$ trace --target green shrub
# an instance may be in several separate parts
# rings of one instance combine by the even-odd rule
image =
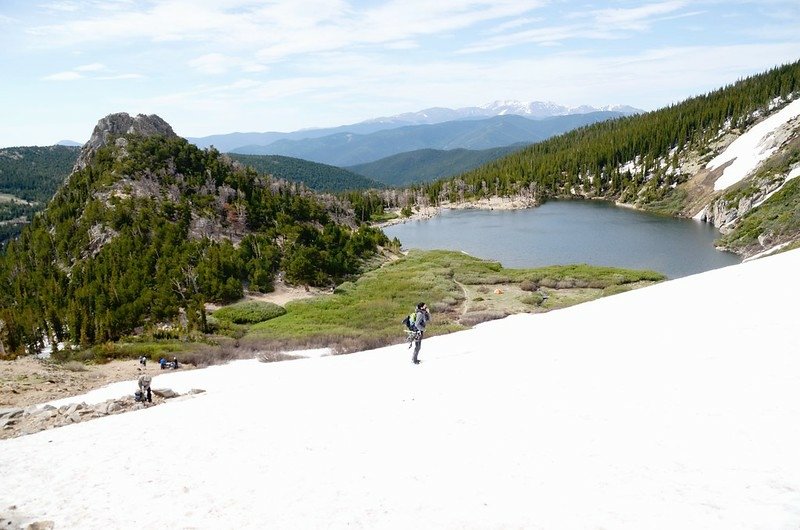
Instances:
[[[528,305],[538,306],[542,304],[544,300],[544,296],[539,292],[535,292],[524,296],[520,298],[520,301],[525,304]]]
[[[214,317],[219,320],[226,320],[238,324],[254,324],[272,319],[285,314],[286,310],[281,306],[268,302],[250,301],[246,301],[221,308],[213,313]]]
[[[551,288],[557,288],[559,281],[555,279],[547,277],[540,279],[539,283],[541,286]]]
[[[510,314],[502,311],[483,311],[481,312],[468,313],[460,318],[460,323],[465,326],[473,326],[485,322],[493,320],[502,319]]]
[[[354,282],[347,281],[335,287],[334,292],[336,294],[345,294],[351,291],[356,287]]]
[[[69,361],[64,363],[63,368],[68,371],[75,372],[82,372],[87,370],[87,369],[84,363],[76,360]]]
[[[630,289],[629,287],[622,285],[611,285],[603,289],[602,294],[603,297],[609,296],[629,291]]]

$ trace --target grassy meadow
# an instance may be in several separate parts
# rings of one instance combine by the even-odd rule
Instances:
[[[336,353],[346,353],[404,342],[406,334],[401,320],[421,301],[427,302],[433,316],[426,336],[438,335],[466,329],[479,323],[522,312],[533,313],[550,311],[651,284],[666,279],[660,273],[583,265],[554,266],[532,269],[506,269],[496,262],[478,259],[459,252],[438,250],[426,251],[415,250],[379,265],[354,281],[342,283],[331,293],[288,303],[282,306],[267,302],[248,300],[218,308],[207,316],[208,334],[178,329],[160,330],[80,350],[63,349],[54,355],[56,360],[101,363],[116,359],[132,359],[143,355],[152,361],[177,356],[181,363],[203,366],[258,355],[265,360],[280,360],[288,357],[279,352],[328,346]]]
[[[341,284],[332,294],[286,304],[286,314],[242,328],[241,343],[255,349],[274,349],[308,347],[332,347],[336,352],[343,353],[401,342],[405,337],[401,320],[422,300],[431,308],[432,322],[428,329],[428,336],[462,330],[481,322],[521,312],[543,312],[572,305],[663,280],[665,276],[651,271],[636,271],[584,265],[555,266],[535,269],[506,269],[496,262],[482,260],[454,251],[411,251],[408,255],[368,272],[355,281]]]

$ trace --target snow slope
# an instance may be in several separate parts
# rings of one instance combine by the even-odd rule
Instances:
[[[0,513],[11,505],[33,520],[52,519],[58,528],[286,528],[447,529],[543,528],[552,529],[798,528],[800,521],[800,348],[794,307],[800,296],[800,250],[676,280],[551,313],[514,316],[463,332],[424,340],[420,366],[411,365],[409,351],[402,345],[349,355],[264,364],[247,360],[205,370],[159,375],[155,386],[206,388],[205,394],[155,407],[0,442]]]
[[[747,176],[778,149],[784,140],[780,132],[791,121],[800,116],[800,98],[787,105],[782,109],[752,127],[734,141],[721,153],[709,162],[706,167],[712,170],[727,164],[722,175],[715,183],[714,190],[718,191],[726,189],[740,181]]]

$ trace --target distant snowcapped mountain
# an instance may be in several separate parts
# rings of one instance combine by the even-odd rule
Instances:
[[[541,119],[556,116],[583,114],[600,111],[613,111],[628,115],[640,113],[645,111],[626,105],[608,105],[601,107],[596,107],[585,105],[574,107],[569,107],[551,102],[534,101],[530,102],[524,102],[513,100],[500,100],[480,106],[454,109],[439,107],[428,108],[417,112],[404,113],[392,116],[376,118],[362,122],[364,124],[386,124],[390,123],[414,125],[421,124],[433,124],[459,120],[477,119],[503,115],[518,115],[533,119]]]
[[[189,141],[202,148],[213,145],[222,152],[237,152],[243,154],[282,154],[286,156],[304,157],[293,154],[253,150],[253,146],[266,146],[281,140],[298,140],[323,137],[340,133],[366,135],[385,130],[418,125],[434,125],[449,122],[486,119],[506,115],[515,115],[535,120],[563,116],[589,114],[606,111],[616,112],[622,115],[638,114],[645,111],[625,105],[610,105],[599,108],[586,105],[575,107],[568,107],[551,102],[523,102],[510,100],[493,102],[486,105],[454,109],[442,107],[434,107],[415,112],[404,113],[392,116],[380,117],[356,123],[329,128],[307,129],[287,133],[277,132],[261,132],[243,133],[239,132],[201,137],[187,137]],[[309,160],[325,163],[333,163],[329,160],[324,162],[318,159],[310,158]],[[349,164],[357,163],[350,160]]]

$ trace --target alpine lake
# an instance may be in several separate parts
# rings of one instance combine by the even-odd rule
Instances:
[[[458,250],[479,258],[498,261],[506,268],[534,268],[552,265],[583,264],[658,271],[673,279],[739,263],[743,260],[736,254],[716,250],[714,244],[721,234],[714,226],[699,221],[652,214],[618,206],[606,201],[586,200],[548,201],[537,208],[518,210],[444,210],[434,218],[397,224],[382,229],[389,238],[397,237],[405,248]]]

